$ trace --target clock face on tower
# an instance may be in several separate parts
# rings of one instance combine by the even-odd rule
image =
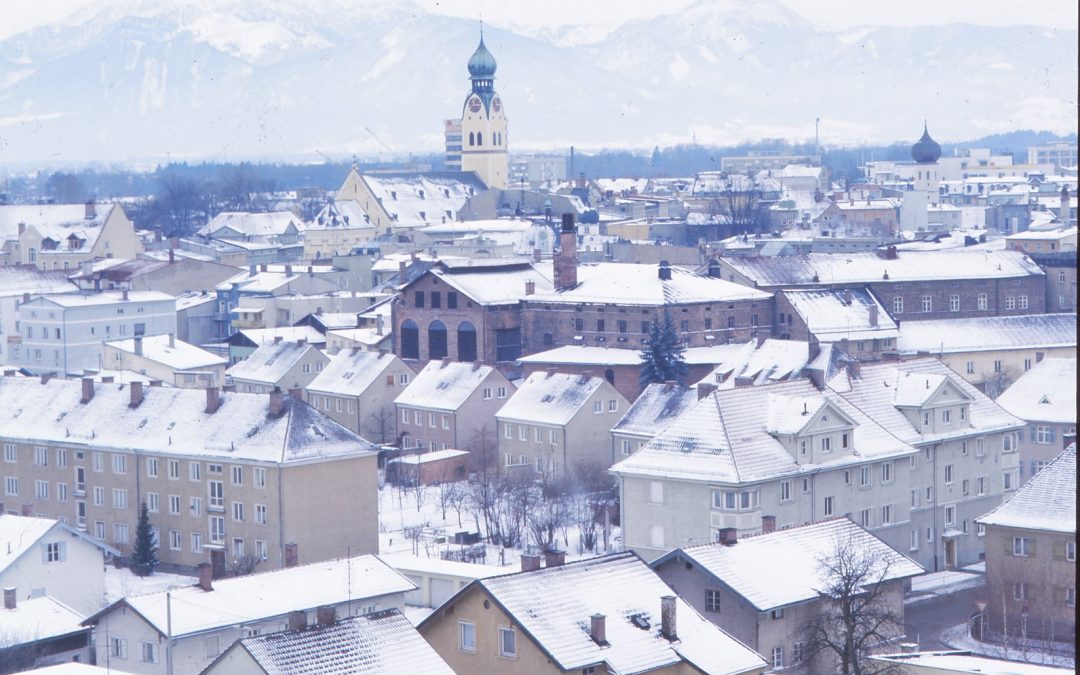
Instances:
[[[480,111],[481,107],[481,100],[477,97],[472,97],[469,101],[468,105],[470,112],[476,113]]]
[[[495,112],[501,112],[501,100],[497,97],[495,97],[492,102],[492,107]]]

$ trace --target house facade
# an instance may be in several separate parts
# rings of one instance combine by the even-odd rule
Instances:
[[[138,336],[125,340],[117,340],[105,343],[102,365],[111,370],[130,370],[173,386],[191,388],[222,387],[225,383],[227,360],[191,344],[177,340],[174,334],[145,337]]]
[[[226,375],[239,391],[244,393],[267,394],[276,389],[283,391],[301,390],[310,384],[331,360],[324,352],[309,344],[302,338],[295,342],[286,341],[279,336],[271,343],[261,345],[245,358],[228,369]]]
[[[394,440],[395,418],[394,400],[409,384],[414,374],[412,369],[394,355],[383,351],[376,352],[348,349],[333,355],[320,373],[305,387],[304,394],[308,404],[355,433],[376,443],[389,443]]]
[[[77,270],[83,261],[109,258],[132,259],[145,250],[122,206],[114,204],[98,205],[91,201],[83,205],[0,205],[0,265],[32,265],[41,270]]]
[[[1019,473],[1021,484],[1033,477],[1056,457],[1063,443],[1068,444],[1070,435],[1075,441],[1076,425],[1076,358],[1046,358],[1035,365],[1007,388],[996,400],[997,404],[1017,417],[1027,422],[1027,428],[1019,434]]]

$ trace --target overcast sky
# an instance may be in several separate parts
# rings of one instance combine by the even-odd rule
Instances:
[[[902,3],[878,0],[780,0],[783,4],[825,30],[836,30],[865,25],[892,25],[907,26],[963,22],[981,25],[1035,25],[1047,27],[1068,26],[1075,30],[1078,24],[1078,9],[1075,0],[1048,0],[1040,2],[1026,2],[1013,0],[906,0]],[[547,0],[541,2],[526,2],[520,0],[416,0],[430,11],[451,15],[476,18],[481,17],[494,24],[521,27],[571,25],[587,25],[609,30],[625,19],[646,18],[662,13],[669,13],[691,4],[694,0]],[[3,20],[0,24],[0,39],[29,28],[59,20],[72,12],[102,0],[0,0],[3,7]],[[216,3],[211,0],[175,0],[209,7]],[[712,0],[722,2],[752,0]],[[314,4],[321,0],[306,0]]]

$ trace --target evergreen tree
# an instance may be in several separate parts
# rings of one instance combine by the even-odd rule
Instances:
[[[686,365],[683,357],[684,349],[677,335],[674,322],[669,312],[665,309],[662,324],[655,320],[652,323],[646,343],[641,353],[642,364],[638,383],[643,387],[651,383],[671,381],[683,383],[687,373]]]
[[[142,500],[138,523],[136,529],[134,546],[130,560],[130,567],[137,576],[148,576],[153,574],[154,570],[160,562],[157,556],[157,547],[154,543],[148,509],[146,502]]]

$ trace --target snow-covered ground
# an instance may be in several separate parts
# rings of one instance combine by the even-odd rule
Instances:
[[[454,535],[458,531],[482,532],[483,524],[466,503],[459,514],[453,507],[447,506],[444,516],[441,500],[442,491],[447,486],[427,486],[418,491],[414,488],[402,490],[387,484],[379,490],[380,536],[380,553],[409,552],[422,557],[439,558],[444,551],[466,548],[453,543]],[[605,548],[602,527],[598,527],[598,546],[595,552],[584,551],[580,543],[580,529],[575,525],[570,525],[558,534],[557,545],[566,552],[567,561],[600,555],[621,550],[620,529],[612,526]],[[489,543],[486,547],[486,559],[478,562],[503,568],[508,573],[520,570],[521,548],[503,548]],[[418,526],[424,527],[422,536],[416,541],[406,538],[405,529]],[[530,533],[525,533],[526,543],[534,543]],[[461,483],[461,487],[467,487],[468,483]],[[444,535],[445,541],[437,542]]]
[[[147,577],[139,577],[126,568],[116,568],[110,565],[106,569],[105,579],[106,593],[105,604],[109,604],[124,597],[162,591],[167,590],[175,586],[187,586],[194,585],[197,581],[196,577],[159,572]]]
[[[965,622],[944,631],[941,635],[941,641],[953,649],[968,650],[978,655],[1022,662],[1071,668],[1075,668],[1075,658],[1042,652],[1033,648],[1023,649],[982,642],[972,637],[969,632],[969,624]]]
[[[985,576],[979,573],[956,570],[947,570],[940,572],[926,574],[912,578],[910,595],[917,597],[909,598],[909,602],[951,593],[985,584]]]

